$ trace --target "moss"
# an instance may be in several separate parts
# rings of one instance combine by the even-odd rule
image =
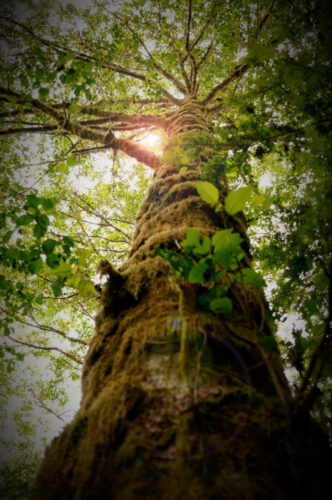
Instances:
[[[197,171],[179,175],[170,165],[158,170],[146,201],[142,205],[129,258],[119,271],[119,286],[106,285],[103,292],[94,335],[85,362],[82,382],[83,396],[79,413],[48,451],[34,491],[33,499],[84,500],[94,498],[132,499],[163,498],[170,500],[181,498],[219,500],[294,498],[294,488],[285,483],[279,488],[280,477],[285,477],[298,486],[302,475],[290,477],[288,470],[290,457],[301,463],[301,456],[292,451],[298,446],[288,433],[288,421],[256,343],[262,337],[271,333],[264,315],[264,297],[259,289],[234,283],[229,291],[234,305],[232,314],[219,315],[200,309],[197,304],[198,286],[171,277],[168,263],[154,255],[154,247],[173,248],[184,238],[187,227],[194,227],[209,235],[225,226],[223,219],[198,196],[193,184]],[[241,215],[226,219],[242,234],[246,233]],[[184,324],[186,333],[183,351],[184,373],[180,373],[180,351]],[[281,372],[277,355],[268,357],[279,377]],[[308,428],[304,423],[300,430],[303,436]]]

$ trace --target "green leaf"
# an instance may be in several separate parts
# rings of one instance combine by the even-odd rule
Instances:
[[[47,255],[51,253],[55,247],[55,246],[59,244],[56,240],[52,239],[46,239],[42,244],[42,248],[45,254]]]
[[[38,225],[44,229],[46,229],[48,226],[50,222],[48,216],[44,214],[42,214],[36,218],[37,222]]]
[[[188,228],[186,232],[186,238],[181,242],[181,246],[183,247],[194,246],[200,245],[200,231],[192,228]]]
[[[209,268],[208,264],[203,260],[202,260],[195,265],[190,269],[188,276],[188,279],[190,283],[203,283],[205,280],[204,275],[205,271]]]
[[[51,287],[54,295],[55,297],[59,297],[61,295],[62,285],[57,282],[53,283],[52,283]]]
[[[46,233],[46,229],[41,227],[39,224],[36,224],[33,231],[33,235],[38,239],[40,238]]]
[[[195,254],[204,255],[208,254],[210,250],[211,246],[211,241],[209,237],[205,235],[203,238],[202,244],[196,246],[194,250]]]
[[[47,256],[46,261],[47,265],[52,269],[54,269],[58,267],[60,263],[60,256],[52,253],[49,253]]]
[[[39,89],[39,96],[40,100],[46,100],[44,99],[48,96],[49,92],[49,89],[47,88],[43,88],[43,87]]]
[[[209,305],[210,308],[213,312],[218,313],[224,314],[232,312],[233,308],[233,305],[231,299],[227,297],[222,297],[224,298],[216,298],[212,300],[211,301]]]
[[[230,252],[235,250],[239,246],[242,241],[243,243],[243,238],[237,233],[233,233],[233,229],[226,229],[219,231],[213,235],[212,240],[212,244],[215,246],[214,251],[215,253],[221,250]]]
[[[28,195],[27,197],[27,201],[26,203],[27,207],[32,207],[37,208],[39,204],[39,199],[36,195],[32,194],[34,195]]]
[[[235,275],[235,280],[240,283],[251,285],[258,287],[260,287],[265,286],[265,282],[263,278],[256,272],[253,269],[249,268],[244,268]]]
[[[207,181],[195,181],[195,186],[199,194],[203,201],[212,205],[215,205],[218,201],[219,196],[219,192],[217,188],[211,183]]]
[[[80,296],[89,298],[93,296],[97,293],[96,292],[94,284],[91,280],[85,279],[81,279],[78,285],[78,291]]]
[[[60,259],[59,263],[55,269],[54,274],[59,278],[63,280],[68,277],[71,276],[72,272],[72,268],[70,264],[61,260]]]
[[[51,210],[54,207],[55,203],[54,199],[48,198],[40,198],[40,202],[45,211]]]
[[[69,156],[71,157],[68,157],[66,161],[68,166],[74,166],[80,163],[78,158],[74,156]]]
[[[32,274],[36,274],[40,271],[43,266],[43,261],[41,258],[37,258],[39,259],[32,261],[28,264],[28,268],[29,270]]]
[[[63,239],[63,244],[70,247],[73,247],[75,244],[73,239],[67,236],[64,236]]]
[[[251,186],[245,186],[247,187],[242,187],[235,191],[231,191],[225,198],[225,209],[229,215],[233,215],[240,211],[244,209],[251,196],[252,191],[253,187]]]
[[[28,214],[27,215],[23,215],[17,218],[16,223],[19,226],[24,226],[29,224],[35,220],[35,219],[32,215]]]

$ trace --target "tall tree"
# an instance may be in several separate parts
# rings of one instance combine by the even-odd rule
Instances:
[[[299,5],[278,0],[271,2],[134,1],[129,3],[96,2],[96,8],[78,13],[74,7],[51,9],[41,2],[37,13],[7,11],[1,18],[7,54],[0,89],[4,143],[10,147],[9,137],[25,134],[49,134],[58,150],[56,162],[72,167],[82,155],[104,150],[127,155],[154,170],[153,182],[137,214],[133,238],[126,260],[119,268],[107,260],[100,260],[97,271],[107,279],[101,294],[95,332],[84,362],[82,379],[83,395],[79,413],[48,450],[33,489],[32,498],[180,498],[299,498],[309,494],[323,498],[327,481],[329,450],[323,434],[309,415],[325,382],[331,328],[331,303],[327,196],[330,184],[327,174],[329,120],[329,38],[325,3],[305,2]],[[70,286],[87,298],[95,293],[91,279],[84,273],[84,253],[75,255],[75,242],[69,236],[50,237],[57,199],[29,193],[23,206],[7,214],[15,225],[33,233],[35,246],[27,248],[20,241],[18,255],[13,249],[12,234],[5,233],[3,257],[6,267],[37,275],[45,266],[53,271],[52,290],[57,297]],[[274,335],[273,316],[262,293],[263,279],[253,268],[244,210],[248,202],[252,225],[259,219],[262,228],[271,231],[276,215],[283,223],[288,240],[280,234],[254,247],[261,264],[281,285],[274,299],[274,317],[296,306],[306,321],[310,338],[293,328],[294,343],[281,345],[297,372],[297,391],[293,394],[284,375],[281,358]],[[277,180],[269,193],[260,191],[261,178],[268,169]],[[163,156],[147,145],[153,131],[163,143]],[[320,304],[299,296],[304,287],[319,295]],[[20,296],[28,312],[33,295]],[[126,239],[126,220],[115,228]],[[12,293],[5,274],[0,283]],[[89,199],[85,196],[80,202],[87,210]],[[49,167],[50,175],[57,169],[53,161]]]

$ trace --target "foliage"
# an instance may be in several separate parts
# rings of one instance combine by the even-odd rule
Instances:
[[[0,77],[1,191],[1,327],[3,332],[0,349],[1,375],[8,394],[15,392],[27,402],[32,398],[50,414],[66,407],[64,380],[76,381],[92,330],[97,293],[94,287],[96,262],[105,257],[117,265],[124,259],[130,243],[135,214],[149,180],[140,162],[155,169],[164,160],[183,170],[197,168],[202,176],[195,186],[202,198],[219,212],[224,205],[229,217],[244,209],[248,222],[255,268],[263,273],[273,317],[286,331],[278,341],[298,397],[306,398],[312,389],[319,389],[310,407],[322,425],[331,430],[329,398],[331,318],[331,237],[329,233],[331,188],[329,161],[331,153],[331,92],[329,2],[325,1],[223,2],[196,0],[192,2],[172,1],[121,3],[121,10],[106,2],[80,9],[66,2],[26,1],[5,4],[0,19],[3,60]],[[256,286],[263,286],[261,275],[241,266],[241,237],[228,229],[209,237],[190,228],[179,252],[158,249],[159,254],[171,262],[176,274],[202,286],[201,304],[219,313],[230,314],[231,305],[226,296],[229,278]],[[210,132],[189,130],[170,139],[162,156],[141,146],[147,133],[167,129],[183,98],[194,94],[200,104]],[[49,377],[26,378],[26,394],[15,386],[16,374],[43,360]],[[22,419],[16,419],[17,428],[29,432]],[[1,408],[5,408],[9,398],[1,397]],[[124,154],[133,159],[135,163],[125,163]]]

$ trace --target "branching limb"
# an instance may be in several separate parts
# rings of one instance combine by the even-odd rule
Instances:
[[[37,395],[30,387],[29,390],[33,396],[35,400],[37,406],[38,406],[62,421],[63,423],[64,421],[64,420],[61,415],[60,415],[53,410],[49,407],[46,404],[39,395]]]
[[[210,102],[215,96],[219,92],[228,88],[234,81],[243,77],[250,67],[247,63],[240,63],[234,68],[226,78],[212,89],[204,100],[204,104]],[[262,20],[257,27],[255,33],[255,38],[257,39],[262,30],[263,27],[273,12],[273,8],[277,0],[274,0],[266,12]]]
[[[188,55],[190,52],[190,29],[192,13],[192,0],[188,0],[188,14],[184,37],[185,39],[185,45],[187,53]]]
[[[125,139],[117,139],[111,130],[106,134],[79,123],[68,120],[67,117],[53,106],[40,101],[36,99],[32,99],[32,104],[35,109],[54,119],[57,123],[59,128],[82,139],[97,143],[104,145],[115,150],[120,150],[139,161],[154,169],[156,169],[160,164],[160,159],[155,154],[144,149],[139,145]],[[19,100],[21,97],[18,93],[0,86],[0,94],[15,96]]]
[[[7,339],[8,337],[12,342],[31,348],[39,350],[52,351],[56,351],[75,362],[82,365],[83,363],[79,358],[74,355],[63,350],[57,347],[51,347],[41,346],[29,343],[30,342],[21,341],[12,337],[9,335],[7,335]]]
[[[148,56],[152,62],[154,67],[158,73],[162,75],[172,83],[182,94],[186,94],[186,90],[183,86],[180,81],[177,80],[174,76],[169,73],[157,63],[155,61],[152,55],[143,40],[140,38],[135,30],[133,30],[129,24],[129,19],[127,23],[125,23],[120,15],[114,12],[109,11],[109,10],[97,2],[97,4],[105,10],[124,25],[132,34],[139,42],[146,52]]]
[[[195,39],[191,45],[190,50],[191,51],[197,46],[202,39],[207,32],[208,34],[208,29],[214,16],[217,5],[217,0],[215,0],[213,3],[210,15],[209,15],[207,20],[196,39]]]
[[[82,345],[88,345],[88,343],[87,342],[77,338],[71,337],[61,330],[51,326],[39,323],[31,314],[29,315],[33,323],[28,322],[24,320],[16,318],[16,321],[27,326],[29,326],[33,328],[36,328],[40,330],[58,334],[67,340],[73,343],[78,343]],[[9,314],[9,311],[2,307],[0,307],[1,311],[6,314]]]
[[[248,64],[241,64],[236,65],[235,67],[228,76],[211,90],[203,101],[204,105],[212,101],[218,92],[225,90],[236,80],[240,78],[247,72],[250,67]]]

